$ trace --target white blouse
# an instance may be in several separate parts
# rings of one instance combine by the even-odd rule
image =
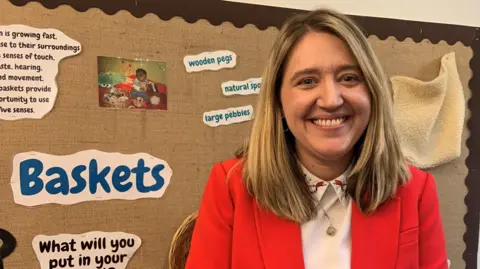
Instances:
[[[351,199],[345,195],[346,174],[349,170],[334,180],[330,181],[324,181],[315,176],[304,167],[302,168],[313,195],[315,195],[319,202],[317,218],[301,225],[301,231],[305,269],[318,269],[323,268],[350,269],[351,247],[351,214],[352,206]],[[327,234],[327,230],[330,225],[330,221],[336,232],[333,236]],[[326,218],[324,210],[328,216]]]

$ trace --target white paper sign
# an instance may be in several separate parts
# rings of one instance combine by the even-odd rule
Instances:
[[[144,153],[131,154],[107,153],[94,150],[87,150],[70,155],[58,156],[35,152],[20,153],[15,156],[13,162],[13,171],[11,179],[11,184],[15,203],[27,206],[33,206],[52,203],[68,205],[86,201],[119,199],[126,200],[132,200],[142,198],[161,198],[170,182],[172,171],[170,167],[165,161]]]
[[[0,27],[0,119],[9,120],[15,120],[28,118],[33,119],[39,119],[51,111],[54,105],[58,91],[56,80],[59,62],[64,58],[81,53],[81,45],[58,30],[54,29],[39,29],[21,25],[8,25]]]
[[[249,106],[237,107],[220,110],[211,111],[203,113],[203,119],[204,123],[211,127],[216,127],[222,125],[226,125],[248,121],[254,118],[253,108],[250,104]]]
[[[221,88],[222,86],[222,91],[225,96],[238,95],[243,95],[258,94],[260,90],[262,79],[263,78],[253,78],[243,81],[229,81],[222,83]]]
[[[215,71],[225,68],[232,68],[236,66],[236,59],[237,57],[235,53],[227,50],[219,50],[221,51],[210,52],[206,52],[196,55],[184,56],[184,64],[188,73],[197,72],[206,70],[210,70]]]
[[[38,235],[32,240],[32,245],[40,264],[41,269],[70,268],[95,269],[125,269],[129,261],[141,245],[141,240],[138,236],[121,232],[115,232],[109,233],[96,231],[78,235],[68,234],[63,234],[51,236]]]

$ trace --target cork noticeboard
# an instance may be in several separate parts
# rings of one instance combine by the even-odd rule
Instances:
[[[8,229],[17,238],[18,248],[5,262],[7,268],[39,268],[38,262],[31,246],[32,238],[38,234],[54,235],[64,233],[77,234],[98,230],[109,232],[120,231],[138,235],[142,240],[142,245],[126,268],[165,268],[169,245],[175,230],[185,217],[197,209],[209,171],[214,163],[231,157],[248,133],[249,122],[213,128],[202,123],[202,113],[212,110],[255,104],[256,96],[222,96],[220,84],[230,80],[242,80],[261,76],[266,58],[278,30],[274,27],[260,29],[251,24],[240,28],[234,23],[225,22],[212,25],[208,20],[186,21],[178,16],[164,20],[152,14],[139,18],[123,10],[111,16],[97,9],[78,11],[67,5],[49,9],[36,2],[19,7],[4,1],[0,6],[0,24],[5,25],[18,23],[40,28],[55,28],[81,43],[83,48],[81,55],[62,60],[57,78],[59,93],[54,108],[44,119],[6,122],[0,124],[4,136],[0,158],[0,179],[5,187],[0,188],[0,200],[3,206],[0,218],[0,228]],[[168,162],[174,171],[171,184],[162,198],[121,201],[86,202],[68,206],[48,205],[29,208],[14,204],[9,182],[12,171],[12,157],[18,152],[35,151],[58,155],[65,155],[89,149],[126,153],[147,152]],[[167,63],[168,109],[164,111],[138,111],[107,109],[98,106],[97,89],[97,56],[148,59]],[[455,53],[466,100],[471,100],[472,93],[468,84],[472,76],[469,63],[473,58],[473,48],[461,43],[405,40],[372,35],[368,38],[389,75],[404,75],[427,81],[433,79],[438,73],[441,57],[450,52]],[[468,172],[465,162],[469,152],[466,141],[471,132],[465,126],[461,157],[450,163],[431,170],[437,181],[446,236],[448,256],[452,261],[452,268],[464,268],[462,254],[465,250],[463,239],[465,226],[462,220],[466,212],[463,200],[467,192],[464,182]],[[222,49],[234,51],[238,56],[236,68],[188,74],[182,62],[184,56]],[[466,122],[472,113],[467,109]],[[257,117],[262,113],[255,111]]]

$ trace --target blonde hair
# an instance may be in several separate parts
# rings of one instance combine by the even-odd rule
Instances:
[[[281,29],[270,55],[264,73],[258,103],[256,107],[257,115],[253,122],[250,136],[245,145],[236,155],[241,158],[244,165],[243,180],[249,192],[257,201],[260,206],[271,211],[282,218],[300,223],[310,220],[317,214],[317,208],[299,166],[295,152],[295,139],[291,133],[284,130],[280,100],[280,91],[284,65],[289,54],[300,38],[309,32],[326,32],[337,36],[347,44],[357,61],[364,76],[371,98],[371,116],[365,132],[354,147],[353,166],[349,175],[347,193],[355,200],[361,211],[366,214],[373,212],[382,204],[394,196],[398,186],[406,183],[410,175],[408,166],[402,154],[394,125],[392,92],[387,79],[366,37],[350,18],[327,8],[291,16]]]

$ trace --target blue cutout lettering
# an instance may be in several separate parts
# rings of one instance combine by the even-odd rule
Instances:
[[[82,164],[74,166],[70,172],[61,167],[53,166],[46,169],[41,160],[32,158],[22,161],[19,166],[20,186],[21,194],[25,196],[32,196],[40,193],[44,191],[50,195],[61,195],[78,194],[84,192],[88,192],[95,195],[98,191],[98,188],[102,188],[107,193],[114,191],[122,193],[130,191],[133,189],[141,193],[146,193],[159,191],[164,187],[166,182],[165,178],[162,174],[166,167],[164,164],[159,164],[151,168],[146,166],[144,159],[138,159],[136,167],[131,168],[126,165],[120,165],[113,168],[109,166],[99,167],[97,160],[92,158],[87,166]],[[154,184],[146,184],[145,180],[147,175],[154,179]],[[211,120],[216,120],[213,116]],[[41,173],[45,170],[45,174]]]
[[[156,165],[152,170],[152,177],[155,179],[156,183],[152,186],[150,187],[150,191],[157,191],[161,189],[164,186],[165,180],[160,174],[161,171],[164,170],[165,166],[163,165]]]
[[[43,163],[36,159],[29,159],[21,162],[19,167],[20,173],[20,182],[21,194],[26,196],[30,196],[35,195],[41,192],[43,188],[43,181],[39,177],[43,170]],[[34,169],[32,173],[30,173],[30,169]]]
[[[49,194],[53,194],[53,195],[61,193],[66,196],[69,192],[69,189],[68,176],[65,171],[62,168],[58,167],[52,167],[46,171],[46,176],[58,175],[58,177],[53,179],[46,183],[45,189]]]
[[[81,175],[82,172],[86,171],[87,167],[84,165],[78,165],[80,166],[76,166],[72,171],[72,178],[76,181],[77,185],[75,187],[71,188],[70,192],[73,194],[77,194],[81,192],[85,189],[86,185],[86,181]]]
[[[126,166],[125,165],[121,165],[116,168],[113,173],[112,178],[112,183],[115,189],[120,192],[126,192],[132,188],[133,184],[132,182],[126,182],[128,183],[122,185],[122,182],[124,182],[130,178],[131,173],[130,169]]]
[[[137,189],[139,192],[146,193],[150,191],[150,189],[145,186],[144,185],[144,174],[150,171],[150,168],[146,167],[145,168],[145,163],[143,159],[139,159],[138,162],[137,167],[136,167],[132,169],[132,173],[136,174],[136,179]]]
[[[109,166],[105,167],[99,174],[98,171],[98,166],[97,161],[94,159],[90,161],[89,174],[89,179],[90,183],[89,185],[90,189],[90,193],[95,194],[97,191],[97,184],[100,184],[107,193],[110,193],[111,190],[105,177],[106,177],[110,170]]]

